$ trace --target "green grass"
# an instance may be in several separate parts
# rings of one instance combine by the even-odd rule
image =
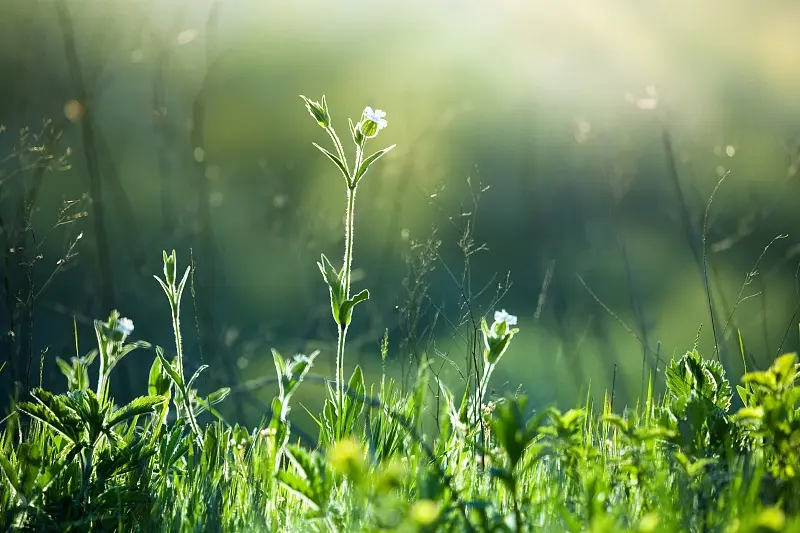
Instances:
[[[369,297],[367,290],[350,295],[356,186],[385,149],[365,158],[364,145],[386,125],[380,113],[369,110],[349,129],[356,148],[355,164],[350,169],[324,100],[304,100],[311,115],[332,139],[335,153],[320,148],[342,173],[347,193],[345,252],[341,270],[322,255],[319,267],[330,293],[332,317],[338,328],[335,380],[313,374],[316,352],[287,359],[273,350],[278,392],[258,428],[227,424],[215,407],[231,393],[228,387],[210,393],[195,388],[204,365],[191,376],[185,375],[180,316],[182,294],[190,269],[180,277],[175,253],[163,253],[164,278],[157,278],[167,298],[174,335],[174,349],[155,347],[149,379],[141,385],[143,395],[120,407],[111,395],[114,368],[127,354],[152,348],[146,341],[128,342],[134,325],[115,311],[104,321],[95,321],[97,349],[57,364],[66,378],[68,392],[58,395],[38,388],[15,404],[0,430],[0,529],[16,531],[322,531],[623,532],[696,531],[701,532],[800,531],[800,386],[800,366],[794,353],[778,357],[768,370],[747,372],[738,387],[731,386],[720,363],[692,349],[666,367],[663,397],[655,397],[652,379],[636,408],[614,411],[610,397],[597,406],[588,395],[570,410],[530,409],[523,395],[487,400],[489,381],[518,330],[515,317],[500,310],[491,324],[480,318],[473,320],[472,366],[466,369],[462,392],[456,393],[425,363],[418,364],[412,388],[405,389],[383,374],[376,384],[366,384],[360,365],[346,379],[347,331],[355,305]],[[320,429],[316,442],[304,442],[291,429],[293,394],[310,383],[326,395],[321,412],[310,413]],[[473,249],[467,238],[461,244],[467,258]],[[381,353],[385,359],[391,347],[386,340]],[[746,349],[739,338],[743,362]]]
[[[795,356],[780,357],[768,371],[746,374],[741,392],[746,408],[730,410],[731,389],[718,367],[690,351],[667,371],[668,394],[663,400],[649,396],[638,408],[621,415],[588,404],[563,413],[550,409],[528,415],[523,397],[483,406],[480,418],[471,420],[471,397],[461,403],[443,388],[438,430],[424,434],[426,371],[422,371],[415,390],[404,396],[387,381],[372,395],[347,394],[361,414],[344,440],[312,448],[296,444],[278,415],[259,428],[248,429],[217,422],[203,426],[197,439],[187,421],[164,423],[160,413],[166,397],[152,394],[121,409],[99,402],[91,389],[77,389],[58,397],[39,390],[32,402],[21,403],[3,430],[1,464],[5,482],[0,491],[0,524],[4,530],[59,531],[679,531],[793,531],[800,527],[797,511],[800,422],[798,418]],[[304,379],[296,367],[283,373],[285,382]]]

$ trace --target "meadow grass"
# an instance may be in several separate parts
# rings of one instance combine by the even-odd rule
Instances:
[[[114,368],[126,355],[151,349],[147,342],[130,340],[134,324],[115,311],[105,320],[95,322],[97,349],[58,362],[69,391],[59,395],[38,388],[17,403],[3,422],[0,438],[0,528],[13,531],[337,531],[453,531],[498,532],[548,531],[637,532],[708,531],[800,531],[800,408],[799,367],[794,353],[778,357],[768,369],[747,372],[734,390],[720,364],[692,349],[667,365],[664,394],[656,397],[652,377],[637,405],[619,412],[608,397],[599,405],[579,399],[572,410],[530,409],[523,395],[487,400],[488,383],[518,331],[516,317],[501,309],[476,323],[473,365],[460,394],[446,386],[423,358],[418,360],[410,389],[383,375],[379,383],[367,384],[358,364],[346,379],[347,334],[355,306],[370,297],[366,289],[352,295],[356,192],[368,169],[392,147],[366,155],[365,145],[387,125],[382,111],[369,108],[349,129],[355,148],[355,163],[350,167],[324,98],[319,102],[304,98],[309,113],[331,138],[333,152],[316,145],[341,173],[346,194],[345,251],[339,269],[323,254],[318,265],[330,294],[332,316],[338,332],[335,378],[330,380],[312,373],[317,352],[287,358],[273,350],[278,391],[258,428],[227,424],[215,408],[232,390],[202,391],[196,387],[205,365],[189,376],[185,373],[180,316],[182,294],[191,269],[180,275],[175,252],[163,254],[164,276],[157,278],[166,295],[175,344],[169,349],[155,347],[148,382],[141,384],[143,395],[120,407],[111,395]],[[320,429],[316,443],[302,442],[291,426],[292,396],[303,383],[322,382],[327,395],[322,411],[312,414]],[[382,350],[385,359],[390,348],[387,338]]]

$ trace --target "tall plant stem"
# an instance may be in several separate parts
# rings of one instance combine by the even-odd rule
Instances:
[[[345,228],[345,250],[343,270],[343,279],[345,299],[349,299],[350,295],[351,271],[353,252],[354,220],[354,210],[356,194],[356,184],[350,185],[348,182],[347,193],[347,206]],[[339,325],[337,348],[337,366],[336,370],[337,398],[338,407],[340,416],[343,416],[344,404],[344,352],[348,327],[349,326],[345,323]]]
[[[172,305],[172,318],[176,349],[177,371],[180,377],[182,387],[180,391],[184,405],[188,422],[192,431],[195,435],[197,441],[202,448],[204,441],[202,433],[195,417],[194,411],[191,403],[190,390],[186,385],[185,373],[183,364],[182,341],[180,326],[180,299],[178,296]]]

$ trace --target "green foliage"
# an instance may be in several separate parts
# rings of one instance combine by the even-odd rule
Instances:
[[[747,373],[737,389],[744,407],[730,415],[732,391],[722,366],[692,350],[667,366],[665,397],[656,399],[652,382],[641,405],[617,414],[607,399],[599,410],[590,402],[567,411],[551,408],[531,412],[522,394],[485,403],[489,380],[517,332],[517,317],[498,310],[491,325],[484,318],[474,333],[482,337],[482,368],[476,368],[459,399],[425,363],[418,366],[414,387],[405,391],[383,376],[379,387],[368,385],[358,364],[345,384],[343,370],[346,335],[355,305],[369,297],[366,290],[350,296],[356,187],[369,167],[392,147],[364,158],[363,147],[386,126],[382,111],[366,108],[358,123],[348,122],[357,157],[351,170],[333,126],[325,97],[318,103],[303,97],[308,112],[332,139],[336,153],[317,146],[345,177],[347,197],[344,264],[338,271],[323,254],[319,266],[330,293],[331,309],[338,334],[335,381],[327,380],[327,396],[322,412],[313,415],[321,430],[315,447],[291,441],[292,398],[311,371],[319,352],[287,358],[273,350],[277,389],[262,427],[252,430],[227,423],[213,407],[230,395],[228,386],[201,397],[195,387],[207,365],[202,365],[187,379],[180,328],[180,300],[191,269],[178,278],[176,254],[163,252],[163,278],[157,278],[168,299],[175,341],[173,358],[157,346],[143,395],[120,407],[109,394],[112,371],[125,355],[150,345],[142,341],[127,342],[134,324],[114,310],[106,321],[94,322],[98,347],[85,355],[56,361],[67,382],[67,393],[57,394],[38,388],[17,405],[0,435],[0,529],[14,531],[169,531],[498,532],[557,531],[626,532],[717,531],[734,532],[797,531],[800,526],[800,417],[799,366],[795,354],[780,356],[768,370]],[[96,358],[99,362],[97,389],[91,388],[89,371]],[[201,425],[203,413],[212,414],[217,420]],[[385,339],[380,355],[385,362],[390,350]]]
[[[783,490],[800,490],[800,406],[800,390],[797,386],[800,370],[795,353],[780,356],[766,371],[756,371],[745,374],[742,379],[743,385],[736,387],[744,406],[735,414],[735,420],[743,428],[745,436],[745,446],[753,453],[762,457],[765,461],[768,472],[777,479]],[[800,504],[792,503],[792,508],[799,508]]]
[[[732,394],[730,386],[720,362],[704,360],[695,349],[686,353],[683,357],[670,363],[666,371],[666,383],[668,391],[668,404],[664,412],[664,426],[677,432],[673,440],[680,445],[683,452],[693,457],[715,457],[730,447],[732,434],[728,414]]]

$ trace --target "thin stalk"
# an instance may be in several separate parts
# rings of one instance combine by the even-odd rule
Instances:
[[[347,203],[345,237],[344,275],[344,280],[345,298],[349,300],[350,294],[351,271],[353,252],[354,222],[354,211],[356,192],[356,185],[348,186],[347,193]]]
[[[345,299],[349,299],[350,295],[351,270],[353,251],[354,219],[354,209],[356,193],[356,186],[348,184],[347,193],[347,203],[345,236],[344,277],[344,285]],[[340,324],[337,345],[337,365],[336,372],[337,394],[337,400],[339,412],[339,416],[342,417],[344,409],[344,352],[346,341],[346,336],[348,328],[348,324]]]
[[[180,331],[180,318],[179,314],[180,310],[180,304],[177,300],[172,307],[172,321],[176,347],[177,371],[181,379],[182,384],[180,393],[183,397],[184,407],[189,424],[199,443],[202,449],[204,441],[201,431],[195,417],[190,398],[190,391],[186,386],[186,382],[183,364],[182,343],[182,339]]]
[[[180,331],[179,302],[172,307],[172,319],[174,336],[176,348],[176,354],[178,365],[177,371],[183,382],[185,378],[183,366],[182,349],[182,337]]]
[[[337,351],[336,372],[337,398],[337,407],[340,421],[344,415],[343,414],[344,407],[343,394],[343,370],[344,350],[346,339],[347,329],[347,325],[340,325],[338,333]]]
[[[337,150],[337,154],[344,165],[346,170],[348,174],[350,173],[345,155],[344,149],[342,144],[340,140],[336,134],[332,126],[324,129],[328,134],[332,140]],[[358,163],[355,167],[357,171]]]

